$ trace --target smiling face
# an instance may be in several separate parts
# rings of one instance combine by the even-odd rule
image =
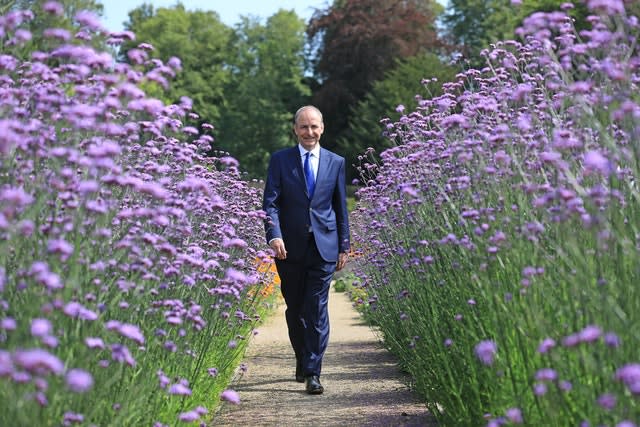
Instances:
[[[324,127],[321,114],[315,108],[304,108],[299,113],[295,124],[294,125],[294,131],[298,141],[306,150],[311,151],[319,144],[320,138],[324,130]]]

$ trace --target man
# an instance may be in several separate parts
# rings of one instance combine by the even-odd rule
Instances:
[[[310,394],[322,394],[324,389],[320,382],[322,359],[328,343],[329,330],[328,307],[328,293],[334,272],[343,268],[346,263],[350,246],[348,216],[346,205],[345,159],[321,147],[320,142],[324,127],[321,111],[312,106],[303,106],[295,114],[293,129],[298,142],[297,146],[276,152],[271,157],[264,191],[263,208],[267,215],[265,225],[267,241],[274,252],[276,267],[281,280],[281,289],[286,305],[285,315],[291,344],[296,356],[296,381],[306,383],[306,391]]]

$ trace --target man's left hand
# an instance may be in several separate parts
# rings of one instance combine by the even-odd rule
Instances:
[[[348,257],[348,253],[344,252],[339,254],[339,258],[336,267],[336,271],[338,271],[340,270],[346,265]]]

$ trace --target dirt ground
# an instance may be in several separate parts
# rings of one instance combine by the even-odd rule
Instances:
[[[241,402],[238,406],[225,402],[209,426],[402,426],[409,427],[436,425],[425,407],[406,386],[406,378],[398,368],[392,355],[382,347],[374,332],[364,322],[352,306],[346,294],[336,293],[332,289],[329,303],[331,331],[328,349],[324,358],[321,380],[325,390],[323,395],[307,395],[303,384],[294,381],[295,358],[289,344],[284,316],[284,305],[279,306],[276,313],[260,327],[258,335],[252,338],[245,360],[249,369],[230,386],[239,393]]]

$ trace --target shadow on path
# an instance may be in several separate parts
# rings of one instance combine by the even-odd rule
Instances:
[[[331,332],[328,348],[324,358],[321,380],[325,388],[324,394],[316,396],[305,394],[304,385],[294,381],[295,358],[289,344],[284,317],[284,306],[279,307],[277,312],[259,329],[259,334],[252,339],[245,360],[249,370],[231,386],[240,394],[241,405],[231,405],[225,402],[210,425],[217,426],[397,426],[411,427],[436,425],[426,408],[406,386],[406,378],[399,370],[392,355],[382,347],[372,330],[366,326],[345,295],[336,293],[332,290],[329,301]]]

